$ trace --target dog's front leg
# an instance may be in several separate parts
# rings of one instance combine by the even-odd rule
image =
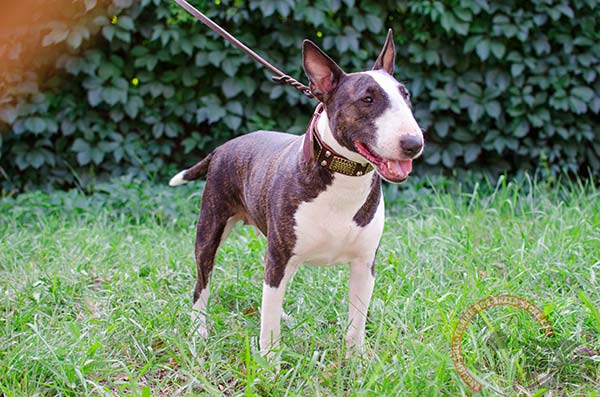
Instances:
[[[348,328],[346,340],[348,351],[347,355],[350,356],[356,351],[362,352],[365,338],[365,330],[366,318],[374,284],[373,262],[357,261],[350,264],[349,299],[349,305]]]
[[[271,255],[267,254],[267,258],[265,261],[265,278],[263,286],[263,291],[261,309],[260,351],[262,355],[273,356],[273,351],[279,347],[280,331],[280,325],[282,313],[282,306],[286,287],[297,267],[297,264],[290,260],[284,267],[274,262]]]

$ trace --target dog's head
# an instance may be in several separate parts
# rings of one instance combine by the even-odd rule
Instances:
[[[315,97],[324,103],[333,136],[340,145],[360,155],[375,167],[380,176],[391,182],[399,183],[405,180],[412,169],[412,160],[422,153],[424,144],[422,132],[412,113],[408,89],[393,77],[395,54],[395,48],[390,28],[382,50],[370,71],[354,73],[346,73],[329,57],[312,42],[305,39],[303,47],[303,67],[310,81],[310,88]]]

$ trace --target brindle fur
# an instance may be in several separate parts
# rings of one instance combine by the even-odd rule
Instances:
[[[278,287],[295,244],[294,220],[293,215],[301,202],[312,200],[331,183],[333,177],[332,172],[312,162],[307,164],[302,155],[303,137],[271,131],[258,131],[235,139],[224,144],[211,153],[212,158],[207,170],[207,181],[203,195],[201,211],[197,229],[196,248],[196,258],[198,270],[198,279],[193,301],[206,286],[213,267],[214,257],[226,223],[230,217],[236,217],[249,224],[255,225],[267,239],[268,247],[265,259],[265,282],[270,286]]]
[[[267,252],[265,258],[265,282],[272,287],[278,287],[295,244],[294,215],[300,203],[313,200],[330,184],[335,175],[312,160],[307,162],[303,155],[303,137],[271,131],[258,131],[234,139],[224,144],[209,154],[210,164],[206,166],[206,158],[196,166],[208,172],[197,231],[196,244],[196,258],[198,269],[198,277],[194,297],[194,302],[208,282],[213,267],[214,259],[225,225],[230,217],[236,217],[256,226],[267,238]],[[310,87],[323,102],[336,140],[345,147],[354,151],[354,141],[359,140],[368,144],[372,143],[373,122],[389,105],[384,91],[374,82],[372,77],[362,74],[345,74],[340,70],[336,87],[326,95],[321,95],[314,85]],[[372,188],[367,200],[355,215],[354,220],[358,226],[365,226],[372,219],[381,198],[381,178],[373,171]],[[372,96],[377,106],[366,106],[360,99],[367,95]],[[192,175],[193,166],[184,176],[187,181],[202,176],[196,171]]]

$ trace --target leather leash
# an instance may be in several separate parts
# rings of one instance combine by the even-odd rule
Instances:
[[[351,176],[361,176],[373,170],[373,167],[369,164],[361,164],[348,159],[337,153],[323,142],[320,139],[316,128],[319,117],[324,108],[323,104],[319,103],[312,117],[306,132],[303,150],[306,161],[316,160],[319,165],[332,171]],[[277,76],[272,76],[273,81],[280,84],[288,84],[301,92],[306,96],[310,98],[314,98],[310,88],[282,72],[237,39],[213,21],[190,4],[185,0],[173,0],[179,5],[200,21],[222,37],[227,41],[273,72]]]
[[[194,7],[185,0],[173,0],[179,5],[203,23],[230,43],[273,72],[277,76],[272,76],[273,81],[280,84],[288,84],[301,92],[306,96],[310,98],[314,98],[313,94],[311,93],[310,88],[282,72],[272,65],[267,61],[234,37],[217,24]]]

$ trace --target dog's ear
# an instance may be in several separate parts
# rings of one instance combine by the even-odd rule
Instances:
[[[304,40],[303,45],[303,67],[306,74],[310,81],[310,87],[311,91],[316,98],[323,102],[325,98],[337,85],[339,81],[344,74],[343,70],[328,56],[321,50],[310,40]]]
[[[394,71],[395,55],[395,46],[393,40],[393,34],[392,29],[389,29],[383,48],[376,61],[373,67],[373,70],[377,70],[381,69],[385,70],[388,74],[393,75]]]

